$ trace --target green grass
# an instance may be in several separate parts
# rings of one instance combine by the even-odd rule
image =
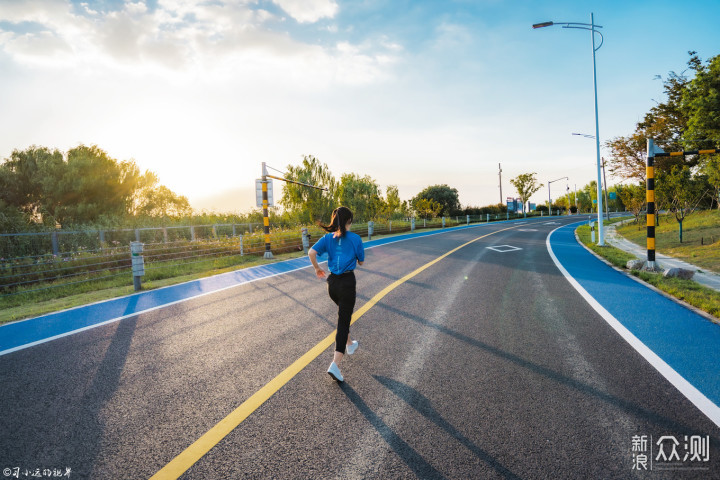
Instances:
[[[599,246],[591,241],[591,233],[589,225],[583,225],[577,228],[576,232],[580,241],[593,251],[617,267],[624,268],[629,260],[633,260],[637,258],[633,255],[608,244],[604,246]],[[608,225],[608,222],[603,223]]]
[[[663,254],[674,257],[692,264],[711,272],[720,273],[720,210],[694,212],[683,221],[683,242],[679,242],[679,225],[672,214],[660,216],[660,225],[656,227],[656,251]],[[617,232],[629,240],[645,248],[647,235],[645,217],[641,217],[641,224],[631,223],[617,228]]]
[[[675,278],[666,278],[661,275],[638,271],[632,271],[633,275],[663,291],[696,307],[716,317],[720,318],[720,292],[711,289],[703,286],[691,280],[686,280]]]
[[[713,316],[720,318],[720,292],[711,289],[691,280],[685,280],[674,278],[665,278],[661,274],[657,274],[633,270],[631,274],[676,298],[681,300]],[[579,240],[593,251],[617,267],[625,269],[628,260],[637,259],[634,255],[630,254],[611,246],[599,247],[591,242],[590,229],[586,224],[576,230]],[[713,257],[715,252],[710,252],[706,249],[699,249],[697,253],[702,261],[707,256]],[[634,230],[638,228],[636,224],[631,224],[629,229]],[[618,232],[628,229],[627,226],[617,228]],[[704,219],[700,219],[699,225],[703,225]],[[699,266],[699,262],[692,262]],[[646,237],[643,236],[643,244]]]

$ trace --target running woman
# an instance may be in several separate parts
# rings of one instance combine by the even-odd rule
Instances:
[[[329,296],[338,307],[338,324],[335,342],[334,358],[328,370],[328,374],[338,382],[344,381],[338,365],[346,352],[351,356],[358,347],[358,342],[350,340],[349,329],[356,298],[356,282],[354,271],[357,265],[364,265],[364,247],[360,236],[350,231],[353,218],[351,210],[346,207],[342,206],[335,209],[332,213],[330,225],[319,225],[328,233],[320,238],[316,244],[309,250],[308,256],[315,270],[316,276],[320,279],[326,278],[326,272],[318,265],[317,256],[324,253],[328,253],[328,267],[331,273],[327,278]]]

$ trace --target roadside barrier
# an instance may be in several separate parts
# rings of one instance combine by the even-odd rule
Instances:
[[[192,266],[204,262],[208,265],[202,269],[230,268],[245,262],[244,257],[265,255],[266,239],[258,224],[240,225],[212,225],[158,228],[145,228],[98,232],[58,232],[23,234],[32,239],[35,251],[45,248],[45,252],[32,255],[22,255],[29,250],[27,243],[19,248],[20,255],[8,255],[7,247],[22,234],[0,236],[0,243],[5,240],[5,251],[0,259],[0,308],[20,304],[27,295],[48,291],[39,298],[55,298],[97,289],[131,285],[137,290],[142,288],[141,279],[145,282],[193,273]],[[491,217],[473,216],[424,219],[419,223],[414,219],[371,222],[353,225],[352,231],[364,237],[411,232],[424,228],[442,228],[491,220],[505,220],[505,214]],[[274,229],[270,239],[273,253],[306,252],[325,232],[316,226],[289,230]],[[123,246],[118,238],[125,238]]]

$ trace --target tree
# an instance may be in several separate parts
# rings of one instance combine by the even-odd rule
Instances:
[[[669,210],[673,213],[679,225],[679,239],[682,244],[683,230],[682,225],[685,218],[694,212],[707,192],[703,189],[704,183],[702,179],[694,178],[689,167],[685,165],[675,167],[668,173],[661,173],[658,179],[656,190],[659,190],[668,201]]]
[[[9,158],[0,167],[0,198],[5,202],[6,208],[14,207],[23,212],[27,219],[38,222],[45,222],[53,226],[55,222],[49,214],[47,202],[47,193],[54,189],[64,166],[63,156],[61,152],[43,147],[33,146],[23,151],[14,150]]]
[[[653,138],[656,145],[666,151],[677,151],[682,149],[682,139],[688,123],[687,111],[683,106],[683,99],[690,83],[684,72],[680,73],[671,72],[663,84],[665,94],[667,98],[665,102],[659,103],[646,114],[642,121],[638,122],[633,133],[627,136],[615,137],[604,144],[611,152],[608,164],[610,174],[621,179],[642,182],[646,181],[646,164],[647,138]],[[687,164],[691,166],[697,163],[696,159],[680,157],[657,157],[655,161],[655,171],[669,171],[674,165]],[[691,57],[688,63],[691,69],[697,64],[696,52],[689,52]]]
[[[564,212],[568,211],[570,207],[570,203],[569,199],[566,194],[565,196],[560,197],[555,201],[554,206],[553,204],[554,209],[558,209]]]
[[[370,176],[361,177],[355,173],[342,175],[337,191],[340,204],[349,208],[353,213],[355,218],[367,221],[373,219],[383,206],[383,202],[380,196],[380,188]]]
[[[415,209],[420,216],[425,219],[437,217],[443,211],[443,206],[439,203],[431,199],[421,198],[416,203]]]
[[[400,198],[399,193],[398,187],[395,185],[390,185],[387,187],[385,203],[387,210],[387,214],[389,218],[393,218],[397,215],[403,216],[403,203]]]
[[[68,151],[67,162],[61,169],[61,174],[57,175],[55,189],[45,191],[48,201],[46,206],[59,224],[79,224],[96,222],[102,219],[117,219],[126,217],[132,210],[134,194],[137,188],[140,175],[137,165],[132,161],[118,161],[108,156],[106,152],[95,146],[89,147],[82,145]]]
[[[165,186],[161,185],[145,191],[140,198],[139,205],[136,206],[135,215],[141,217],[164,218],[188,216],[192,214],[192,209],[187,198],[176,194]]]
[[[28,231],[28,217],[19,209],[11,205],[5,204],[7,203],[0,198],[0,232],[5,233],[19,233]]]
[[[597,212],[598,203],[597,200],[597,183],[594,179],[588,183],[588,184],[584,186],[582,190],[586,195],[589,203],[588,207],[588,211],[593,212]]]
[[[4,202],[5,218],[16,218],[6,212],[11,208],[16,208],[26,216],[25,225],[41,223],[53,227],[57,224],[121,223],[131,216],[174,216],[191,214],[191,209],[188,200],[159,185],[157,177],[154,173],[147,171],[142,176],[134,161],[118,161],[96,146],[89,147],[81,145],[68,151],[66,160],[61,152],[43,147],[33,146],[23,151],[16,150],[0,167],[0,199]]]
[[[718,204],[718,209],[720,209],[720,155],[709,155],[704,161],[702,165],[702,172],[706,175],[708,182],[712,187],[714,191],[713,196],[714,201]],[[712,207],[712,201],[711,203],[711,209]]]
[[[690,52],[692,57],[689,63],[691,69],[695,70],[695,77],[687,84],[687,88],[683,90],[680,102],[681,109],[687,118],[687,124],[684,136],[684,144],[686,148],[714,148],[720,140],[720,79],[720,54],[709,60],[704,66],[694,52]]]
[[[634,214],[637,223],[639,223],[640,215],[646,202],[646,190],[644,186],[640,185],[629,185],[627,186],[618,186],[617,191],[618,195],[627,209]]]
[[[530,197],[542,188],[544,184],[537,184],[536,173],[532,172],[533,173],[524,173],[510,180],[510,182],[515,188],[522,202],[523,216],[526,217],[525,207]]]
[[[586,189],[588,187],[582,189],[577,192],[577,201],[578,207],[581,212],[591,212],[593,203],[592,202],[593,195]]]
[[[411,200],[411,205],[418,212],[418,202],[423,199],[432,200],[441,206],[441,210],[437,213],[438,215],[449,216],[453,215],[460,210],[460,206],[459,197],[457,189],[452,188],[445,184],[439,185],[429,186],[419,193]]]
[[[297,221],[304,223],[314,223],[318,221],[329,222],[332,211],[336,208],[337,198],[337,182],[331,173],[327,165],[322,163],[314,156],[305,155],[300,166],[288,165],[285,178],[295,181],[329,189],[325,191],[288,183],[284,185],[282,197],[279,202]]]

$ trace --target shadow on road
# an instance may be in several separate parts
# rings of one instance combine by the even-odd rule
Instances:
[[[341,389],[349,399],[377,431],[385,441],[405,464],[413,471],[418,478],[429,479],[444,479],[445,477],[431,465],[417,452],[401,438],[368,406],[357,392],[345,382],[340,384]]]
[[[519,477],[501,464],[495,458],[479,447],[466,437],[451,424],[442,417],[432,406],[429,400],[411,387],[405,384],[386,377],[373,375],[376,380],[417,411],[457,440],[481,460],[491,467],[505,478],[510,479],[519,479]]]
[[[692,432],[699,434],[705,434],[701,432],[696,432],[696,429],[688,425],[681,424],[674,420],[647,409],[639,405],[596,388],[580,381],[528,360],[441,325],[392,307],[386,304],[381,304],[382,308],[416,322],[426,327],[434,329],[474,347],[501,358],[521,367],[550,379],[558,383],[576,390],[586,395],[594,397],[612,406],[663,428],[686,434]],[[717,437],[712,437],[714,443],[720,441]]]
[[[105,439],[107,426],[105,420],[107,415],[106,408],[112,401],[120,384],[122,375],[136,328],[138,315],[118,322],[117,328],[93,379],[80,403],[82,408],[81,413],[75,425],[67,432],[71,440],[75,445],[76,453],[83,463],[77,467],[78,474],[90,477],[97,466],[98,459],[101,454]],[[132,312],[135,305],[128,305],[128,311]]]

